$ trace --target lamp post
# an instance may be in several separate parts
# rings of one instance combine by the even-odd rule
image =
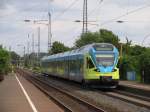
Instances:
[[[124,23],[126,21],[119,20],[115,22],[119,23]]]
[[[87,21],[87,23],[86,24],[99,26],[99,24],[97,24],[93,23],[98,21]],[[79,23],[84,22],[80,20],[75,20],[74,22]]]
[[[48,52],[52,51],[51,50],[51,46],[52,42],[51,43],[52,37],[52,33],[51,28],[52,30],[51,25],[52,21],[51,23],[52,19],[51,18],[51,14],[52,13],[48,12],[48,20],[33,20],[27,19],[23,21],[26,22],[33,22],[35,24],[41,24],[49,26],[48,27]],[[49,22],[47,23],[40,23],[42,22]]]
[[[38,46],[38,51],[37,51],[37,65],[40,65],[39,59],[40,59],[40,43],[42,43],[40,42],[40,27],[37,28],[37,32],[38,32],[38,43],[37,46]],[[24,22],[33,22],[35,25],[37,22],[41,22],[41,21],[47,21],[47,20],[30,20],[29,18],[28,20],[24,20]],[[32,43],[34,43],[34,39],[32,39],[33,42]],[[34,44],[32,45],[33,48],[35,47],[33,46]],[[34,37],[33,38],[34,38]]]
[[[25,66],[25,51],[26,49],[24,45],[23,44],[19,44],[17,46],[19,47],[23,47],[23,52],[24,64],[24,68]],[[19,62],[19,66],[20,64],[21,59]]]
[[[98,27],[100,25],[98,24],[94,23],[98,21],[87,21],[86,24],[89,25],[87,24],[92,25],[94,25]],[[79,20],[75,20],[74,22],[79,23],[83,23],[84,21]],[[82,34],[84,34],[88,32],[83,30]],[[84,29],[84,28],[83,27],[83,29]]]
[[[33,23],[37,24],[46,25],[48,28],[48,52],[51,52],[51,41],[52,37],[51,28],[51,23],[45,23],[37,22],[37,21]]]
[[[120,59],[122,62],[123,52],[123,45],[124,44],[120,43]],[[124,23],[126,21],[119,20],[115,22],[119,23]]]

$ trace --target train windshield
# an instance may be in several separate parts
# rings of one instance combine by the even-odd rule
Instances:
[[[106,67],[107,66],[112,66],[114,63],[114,54],[97,54],[96,56],[96,60],[98,65],[101,65]]]

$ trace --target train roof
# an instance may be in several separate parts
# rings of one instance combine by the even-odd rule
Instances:
[[[101,46],[107,45],[110,46],[115,47],[111,44],[107,43],[92,43],[94,44],[89,44],[74,50],[69,51],[65,52],[52,55],[48,56],[44,56],[42,59],[42,61],[47,60],[55,59],[60,58],[64,58],[70,56],[74,56],[79,58],[84,56],[82,55],[84,55],[90,51],[93,47],[98,45]]]

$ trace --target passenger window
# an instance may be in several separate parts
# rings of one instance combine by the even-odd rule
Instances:
[[[89,58],[87,58],[87,68],[92,69],[90,68],[94,68],[94,65],[91,59]]]

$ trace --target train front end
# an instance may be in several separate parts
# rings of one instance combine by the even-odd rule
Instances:
[[[119,53],[116,47],[111,44],[104,43],[100,43],[98,44],[93,44],[92,48],[90,49],[88,58],[87,59],[87,67],[86,74],[87,82],[93,83],[99,86],[99,87],[106,88],[116,88],[118,84],[119,78],[119,69],[117,67],[119,57]]]

